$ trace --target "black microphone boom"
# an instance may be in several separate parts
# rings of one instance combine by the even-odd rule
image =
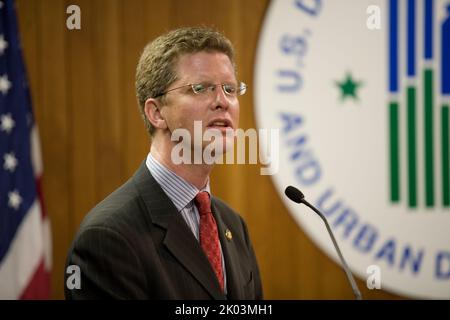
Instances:
[[[340,250],[336,240],[325,216],[317,209],[306,200],[302,192],[298,189],[292,186],[288,186],[285,190],[285,193],[288,198],[294,202],[298,203],[302,203],[310,208],[319,215],[319,216],[324,222],[334,245],[335,249],[337,252],[342,264],[342,266],[346,274],[351,286],[355,296],[357,300],[362,300],[362,296],[358,288],[354,278]]]

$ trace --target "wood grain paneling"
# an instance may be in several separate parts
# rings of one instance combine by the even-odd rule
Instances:
[[[52,288],[53,298],[63,299],[63,268],[67,251],[81,220],[94,205],[127,179],[144,159],[149,149],[149,140],[138,110],[134,89],[135,68],[141,51],[147,42],[165,31],[183,25],[211,25],[224,32],[235,43],[240,78],[250,85],[250,93],[241,100],[240,126],[245,129],[256,127],[253,111],[253,69],[258,36],[269,0],[189,0],[75,0],[18,0],[17,5],[25,59],[27,64],[36,118],[40,128],[44,163],[44,192],[53,230],[53,261]],[[281,202],[269,177],[259,175],[259,165],[220,165],[212,174],[212,191],[239,211],[247,221],[260,265],[266,297],[270,299],[352,299],[352,294],[342,270],[319,250],[296,224]],[[76,3],[81,9],[81,30],[67,30],[66,25],[66,6]],[[357,280],[366,298],[401,298],[383,291],[368,291],[364,281]]]
[[[96,90],[99,98],[98,104],[94,109],[96,112],[96,120],[95,135],[98,139],[96,143],[96,157],[98,165],[96,172],[97,187],[96,198],[103,198],[110,193],[112,189],[122,181],[123,166],[122,147],[123,126],[122,121],[122,110],[124,106],[123,93],[121,86],[123,66],[119,62],[123,53],[121,49],[123,40],[121,31],[123,22],[120,18],[123,10],[123,1],[117,1],[110,5],[111,1],[105,0],[95,2],[96,8],[96,24],[94,36],[97,47],[95,53],[96,66],[95,71],[99,74],[101,78],[97,79]]]

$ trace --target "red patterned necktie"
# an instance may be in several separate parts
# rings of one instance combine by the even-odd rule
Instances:
[[[211,211],[211,207],[209,194],[204,191],[197,194],[194,200],[199,212],[200,218],[200,228],[199,234],[201,246],[205,253],[215,273],[222,291],[224,290],[224,280],[220,248],[217,225]]]

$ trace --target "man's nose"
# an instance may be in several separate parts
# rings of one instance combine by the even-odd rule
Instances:
[[[229,98],[224,91],[223,87],[221,85],[217,85],[216,89],[213,93],[215,98],[214,101],[213,108],[216,109],[220,109],[218,108],[224,109],[228,109],[230,105],[230,103]]]

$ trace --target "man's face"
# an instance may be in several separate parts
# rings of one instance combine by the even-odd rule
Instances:
[[[166,104],[163,108],[162,112],[171,133],[176,129],[187,129],[191,135],[192,143],[194,142],[194,121],[202,121],[202,136],[205,131],[213,128],[218,130],[222,133],[223,152],[233,145],[234,138],[226,135],[226,131],[234,130],[238,128],[239,116],[239,102],[237,96],[228,95],[223,91],[221,86],[216,86],[214,91],[208,91],[202,94],[195,94],[190,86],[188,86],[168,92],[166,95]],[[205,84],[230,84],[237,85],[234,69],[227,55],[223,53],[215,52],[200,52],[192,54],[187,54],[180,57],[178,62],[176,71],[179,79],[173,83],[167,90],[190,84],[204,83]],[[211,142],[207,141],[202,144],[203,148]]]

